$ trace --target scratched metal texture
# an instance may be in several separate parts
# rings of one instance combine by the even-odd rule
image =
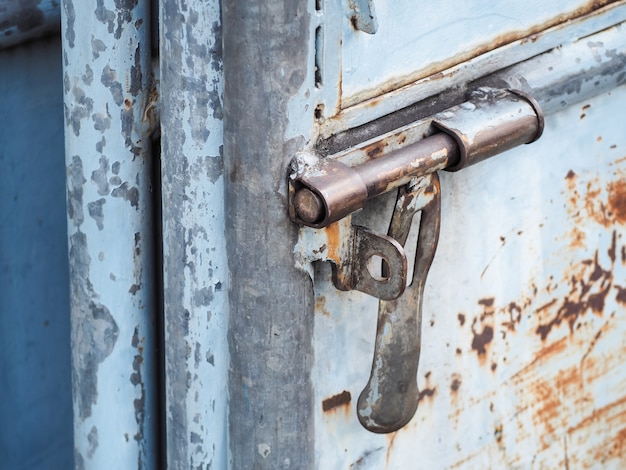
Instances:
[[[61,16],[60,0],[1,0],[0,5],[0,49],[11,47],[29,40],[36,39],[49,34],[58,34],[60,30]]]
[[[63,107],[60,39],[38,42],[0,52],[0,168],[0,329],[0,467],[15,470],[71,468],[73,457],[72,407],[70,365],[69,280],[67,254],[65,204],[65,181],[63,135]]]
[[[62,4],[63,66],[70,287],[72,363],[72,386],[74,405],[74,453],[76,469],[153,468],[157,457],[156,436],[157,404],[155,323],[156,319],[152,213],[150,129],[154,115],[150,105],[150,12],[148,0],[103,0],[95,3],[64,0]]]
[[[310,51],[313,38],[313,1],[274,0],[261,2],[225,0],[223,4],[224,58],[224,169],[226,220],[226,242],[230,274],[228,339],[230,352],[228,429],[230,469],[313,469],[313,420],[310,412],[313,396],[310,374],[312,365],[313,307],[312,283],[308,276],[293,266],[293,249],[297,236],[297,229],[288,218],[286,168],[291,157],[309,142],[312,131],[313,109],[310,105],[313,61]]]
[[[227,300],[228,274],[224,229],[222,45],[220,2],[167,0],[160,4],[161,138],[163,249],[166,446],[167,468],[177,469],[200,468],[227,468],[227,376],[229,355],[227,342],[228,304]]]
[[[338,292],[331,285],[328,266],[317,266],[315,288],[316,298],[313,370],[316,468],[335,469],[476,468],[623,468],[626,463],[626,374],[622,364],[626,334],[626,139],[624,128],[626,89],[623,85],[607,93],[566,108],[547,117],[544,135],[538,141],[456,173],[441,173],[442,215],[440,244],[425,288],[422,351],[418,372],[419,406],[414,419],[403,429],[387,436],[369,433],[359,425],[355,412],[356,400],[369,376],[376,328],[377,301],[362,294]],[[371,219],[375,229],[384,230],[386,222],[379,214]]]

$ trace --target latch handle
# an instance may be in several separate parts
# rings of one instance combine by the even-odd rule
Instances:
[[[360,422],[367,429],[376,433],[387,433],[397,431],[411,420],[418,406],[419,394],[416,381],[421,345],[422,300],[427,275],[435,254],[440,228],[440,187],[438,175],[434,173],[420,179],[410,188],[404,187],[400,188],[388,235],[404,245],[408,236],[414,214],[421,210],[421,216],[412,282],[406,289],[404,295],[394,300],[380,300],[374,354],[370,378],[357,402],[357,414]]]

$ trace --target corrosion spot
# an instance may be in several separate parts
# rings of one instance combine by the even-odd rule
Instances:
[[[494,432],[494,436],[497,442],[501,442],[502,439],[503,427],[500,423],[495,429]]]
[[[465,322],[466,319],[464,314],[463,313],[459,313],[457,316],[458,320],[459,320],[460,326],[463,326]]]
[[[433,397],[436,391],[435,387],[431,388],[426,388],[423,390],[419,392],[418,400],[418,404],[420,402],[427,397]]]
[[[569,180],[570,180],[576,177],[577,176],[575,172],[574,171],[570,169],[567,174],[565,178]]]
[[[626,180],[619,180],[608,184],[608,201],[609,209],[616,221],[622,224],[626,224]]]
[[[487,325],[480,334],[474,332],[474,337],[471,344],[472,349],[476,350],[479,355],[482,355],[486,353],[486,346],[492,341],[493,337],[493,329],[491,326]]]
[[[351,395],[349,391],[344,391],[327,399],[323,400],[322,404],[322,408],[325,413],[341,406],[349,405],[351,402]]]
[[[492,307],[494,304],[495,298],[491,297],[489,298],[485,298],[478,301],[478,304],[487,307]]]
[[[384,148],[387,145],[385,141],[378,141],[364,148],[365,153],[367,154],[368,158],[373,159],[377,158],[383,154]]]
[[[324,228],[328,242],[328,257],[333,260],[339,261],[339,256],[338,251],[340,244],[340,230],[339,223],[334,223]]]
[[[453,392],[457,392],[459,389],[461,385],[461,381],[458,377],[454,377],[451,384],[451,391]]]
[[[326,300],[325,296],[320,296],[316,298],[315,305],[315,311],[321,313],[326,316],[330,316],[330,314],[326,308]]]

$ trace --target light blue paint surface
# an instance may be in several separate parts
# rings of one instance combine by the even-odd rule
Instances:
[[[60,40],[52,38],[0,52],[0,218],[0,469],[67,469],[72,467],[72,409],[70,367],[70,338],[65,199],[65,177],[63,139],[63,108]]]

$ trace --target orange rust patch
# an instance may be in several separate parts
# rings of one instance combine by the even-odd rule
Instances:
[[[617,180],[619,181],[610,182],[608,186],[608,207],[615,220],[621,224],[626,224],[626,180]]]
[[[340,228],[339,223],[336,222],[324,228],[326,235],[328,243],[328,257],[334,261],[339,262],[339,255],[338,251],[340,246]]]
[[[612,287],[612,271],[603,269],[598,260],[597,250],[593,260],[583,260],[570,277],[569,282],[571,288],[569,292],[559,305],[555,315],[548,307],[557,303],[556,298],[555,301],[542,307],[551,317],[547,322],[544,314],[540,320],[541,324],[537,327],[536,332],[542,340],[546,339],[553,327],[560,325],[564,321],[568,323],[571,333],[573,333],[576,322],[581,315],[588,311],[601,315],[603,311],[606,298]]]
[[[339,408],[345,408],[349,413],[349,406],[351,402],[351,395],[349,391],[345,391],[326,399],[322,401],[322,408],[324,412],[334,411]]]
[[[381,140],[373,143],[363,148],[364,151],[368,157],[368,158],[373,159],[377,158],[383,154],[384,150],[387,145],[387,141]]]
[[[326,308],[325,304],[326,300],[325,296],[320,296],[316,298],[315,303],[315,311],[321,313],[326,316],[330,316],[330,314]]]

